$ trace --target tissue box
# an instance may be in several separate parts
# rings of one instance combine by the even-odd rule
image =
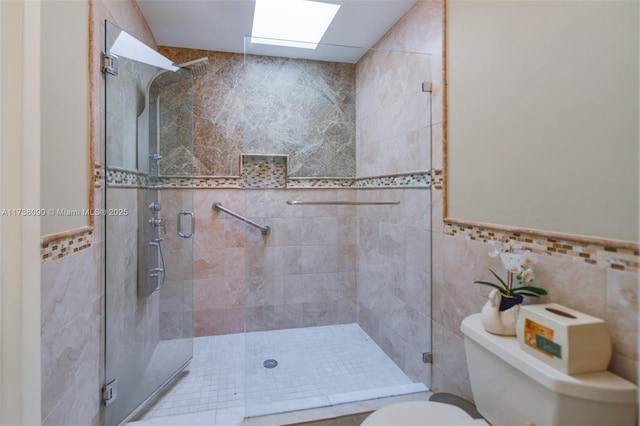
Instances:
[[[540,360],[569,375],[602,371],[607,369],[611,358],[612,350],[611,341],[605,321],[554,303],[521,306],[516,326],[517,339],[521,349]]]

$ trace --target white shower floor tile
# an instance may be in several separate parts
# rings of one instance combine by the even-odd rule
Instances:
[[[139,418],[147,419],[216,410],[223,412],[236,407],[243,407],[245,416],[250,417],[381,397],[428,390],[423,383],[414,384],[357,324],[349,324],[194,338],[194,359],[168,391],[163,393]],[[271,369],[263,367],[263,361],[274,358],[279,364]]]

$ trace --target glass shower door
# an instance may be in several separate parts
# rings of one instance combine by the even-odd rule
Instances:
[[[431,206],[429,177],[431,136],[430,56],[394,50],[363,49],[319,44],[315,51],[330,55],[336,62],[312,60],[312,49],[278,57],[263,54],[266,44],[246,40],[241,85],[245,125],[243,142],[242,171],[246,193],[246,217],[271,228],[271,234],[262,236],[256,228],[245,227],[245,368],[244,373],[245,415],[249,417],[425,391],[430,387],[431,328],[430,271]]]
[[[193,104],[193,78],[189,72],[172,66],[170,61],[107,21],[105,27],[105,190],[105,387],[103,391],[106,425],[119,424],[129,417],[188,364],[193,355],[193,240],[194,225],[192,187],[181,176],[193,176]]]

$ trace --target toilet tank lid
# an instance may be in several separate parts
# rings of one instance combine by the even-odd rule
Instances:
[[[552,391],[569,396],[595,401],[626,404],[637,404],[637,386],[630,382],[608,371],[575,375],[568,375],[535,358],[521,349],[515,337],[494,335],[487,332],[481,324],[481,314],[474,314],[464,319],[461,325],[461,330],[465,337],[472,340],[529,377]]]

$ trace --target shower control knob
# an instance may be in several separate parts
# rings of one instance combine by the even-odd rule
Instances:
[[[156,277],[160,274],[158,273],[164,273],[164,270],[165,269],[157,267],[159,268],[154,268],[150,269],[149,273],[149,277]]]
[[[162,207],[160,203],[156,202],[153,202],[149,204],[149,210],[152,212],[156,212],[161,211]]]
[[[155,228],[162,227],[164,232],[166,233],[166,219],[164,218],[152,218],[150,219],[149,220],[149,224]]]

